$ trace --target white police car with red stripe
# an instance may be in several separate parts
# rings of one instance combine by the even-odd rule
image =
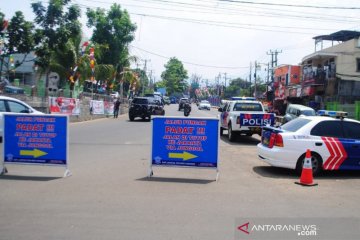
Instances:
[[[303,116],[295,119],[279,127],[264,127],[262,132],[261,143],[257,144],[257,149],[259,158],[273,166],[294,169],[296,169],[300,174],[305,156],[307,149],[311,149],[313,173],[317,174],[322,170],[360,170],[360,122],[352,119],[344,118],[344,112],[338,112],[336,117],[329,117],[329,115],[334,115],[334,112],[322,111],[326,116]]]

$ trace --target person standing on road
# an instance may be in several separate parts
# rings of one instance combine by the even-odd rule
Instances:
[[[118,118],[120,104],[120,100],[118,97],[114,104],[114,118]]]

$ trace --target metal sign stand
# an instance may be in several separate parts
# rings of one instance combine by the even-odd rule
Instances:
[[[72,173],[71,172],[67,167],[63,176],[63,178],[64,178],[72,176]]]
[[[150,162],[149,172],[147,176],[149,178],[151,178],[154,174],[152,166],[152,162]],[[220,172],[218,168],[216,170],[216,174],[215,181],[218,182],[220,177]],[[173,167],[182,168],[190,168],[188,167],[181,167],[175,166]],[[156,166],[159,167],[169,167],[167,166]],[[204,169],[213,169],[211,168],[201,168]]]
[[[3,162],[1,167],[0,165],[0,175],[4,175],[4,174],[8,173],[8,171],[6,167],[5,168],[4,164]]]

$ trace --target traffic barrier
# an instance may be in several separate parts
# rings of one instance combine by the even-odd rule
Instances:
[[[311,158],[311,153],[310,149],[307,149],[305,159],[304,161],[300,179],[300,182],[294,182],[297,184],[304,186],[315,186],[319,184],[313,182],[313,176]]]

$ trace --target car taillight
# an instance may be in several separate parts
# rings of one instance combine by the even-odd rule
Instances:
[[[240,117],[238,116],[236,120],[236,123],[239,124],[240,124]]]
[[[271,148],[274,146],[275,139],[275,135],[273,132],[270,136],[268,147]]]
[[[272,133],[270,137],[269,143],[268,147],[271,148],[274,146],[280,147],[284,147],[283,140],[282,136],[281,135],[276,133]]]
[[[274,145],[278,147],[284,147],[282,135],[281,137],[281,134],[276,134],[275,141]]]

